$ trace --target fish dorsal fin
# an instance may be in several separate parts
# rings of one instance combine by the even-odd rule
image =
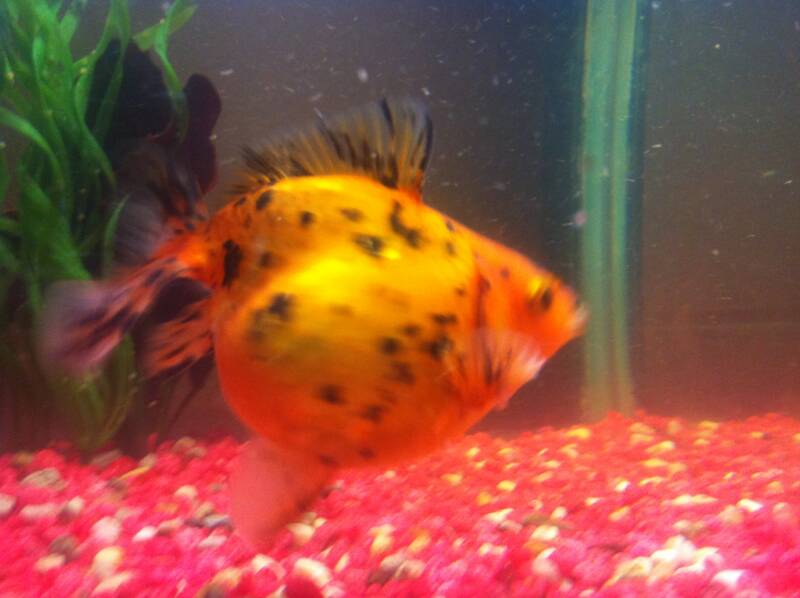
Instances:
[[[401,189],[421,198],[421,187],[432,146],[432,122],[424,105],[417,101],[408,99],[396,100],[384,100],[328,118],[320,118],[316,123],[277,135],[270,139],[259,149],[245,148],[244,156],[249,172],[246,188],[291,177],[342,174],[360,174],[371,178],[392,189]]]

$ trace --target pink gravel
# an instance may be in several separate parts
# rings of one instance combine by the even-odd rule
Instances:
[[[388,471],[346,473],[302,520],[281,533],[267,554],[255,554],[230,528],[226,513],[226,476],[240,445],[230,438],[208,443],[186,439],[163,445],[139,462],[111,453],[83,465],[67,447],[0,456],[0,596],[283,596],[290,598],[350,596],[740,596],[800,596],[800,421],[773,414],[730,423],[691,422],[640,415],[635,420],[612,416],[595,425],[531,432],[509,440],[474,434],[426,459]]]

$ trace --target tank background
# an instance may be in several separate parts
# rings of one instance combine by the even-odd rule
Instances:
[[[633,350],[638,400],[649,411],[691,417],[736,417],[771,409],[800,415],[800,205],[796,190],[800,182],[797,146],[800,130],[800,7],[790,0],[761,4],[716,0],[702,3],[653,2],[646,72],[645,144],[639,290],[635,298]],[[536,258],[570,281],[576,281],[575,248],[580,230],[572,221],[577,209],[575,153],[579,134],[583,2],[516,2],[410,1],[405,2],[200,0],[197,13],[171,44],[171,58],[182,77],[201,71],[217,84],[225,104],[216,135],[222,175],[211,205],[224,203],[224,189],[236,174],[239,147],[283,126],[306,121],[318,110],[330,113],[386,95],[413,95],[426,99],[436,124],[435,152],[426,187],[427,201],[465,223]],[[490,415],[480,428],[502,433],[578,420],[581,341],[569,345],[501,412]],[[201,429],[228,413],[212,385],[181,425],[186,430]],[[143,25],[163,12],[160,0],[132,1],[132,18]],[[92,3],[84,25],[87,32],[97,31],[105,3]]]
[[[753,413],[777,410],[800,416],[800,162],[797,155],[800,136],[800,4],[789,0],[760,3],[716,0],[705,2],[653,2],[647,79],[642,247],[641,325],[638,349],[637,385],[642,405],[652,412],[699,417],[742,417]]]

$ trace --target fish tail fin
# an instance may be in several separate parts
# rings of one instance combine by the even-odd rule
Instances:
[[[85,373],[97,368],[145,313],[150,309],[162,289],[171,282],[186,272],[186,267],[173,256],[155,259],[123,276],[107,281],[67,281],[54,284],[48,291],[39,324],[39,348],[41,362],[73,374]]]
[[[52,285],[40,321],[39,344],[41,363],[52,364],[77,375],[96,368],[145,314],[157,316],[144,337],[143,364],[147,377],[170,371],[179,363],[187,364],[209,354],[211,341],[206,317],[202,317],[208,293],[193,258],[181,259],[182,251],[202,237],[193,233],[204,228],[208,213],[202,199],[217,180],[216,152],[210,136],[221,109],[220,99],[210,80],[194,74],[184,87],[188,116],[184,137],[179,136],[168,102],[160,107],[167,92],[159,72],[150,59],[131,45],[126,53],[124,90],[112,126],[114,133],[108,137],[118,140],[108,149],[117,179],[114,199],[122,204],[114,237],[114,264],[119,273],[108,281],[68,281]],[[162,306],[169,303],[180,305],[164,317]]]
[[[238,533],[256,547],[263,547],[287,523],[309,508],[336,471],[334,466],[326,463],[316,455],[302,454],[279,448],[263,439],[253,439],[246,445],[230,478],[230,513]]]

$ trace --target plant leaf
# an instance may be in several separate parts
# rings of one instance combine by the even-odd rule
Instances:
[[[87,3],[86,0],[75,0],[70,2],[66,11],[61,19],[60,25],[60,29],[63,39],[69,42],[72,38],[78,26],[80,13],[85,9]]]
[[[6,157],[6,145],[4,141],[0,140],[0,209],[5,205],[5,195],[11,180]],[[2,222],[4,219],[0,216],[0,230],[2,230]]]
[[[54,117],[55,110],[45,108],[39,111],[44,128],[42,133],[48,137],[48,142],[60,165],[67,166],[61,169],[62,179],[56,188],[61,196],[62,209],[69,213],[72,208],[73,187],[69,170],[69,159],[63,139]],[[58,106],[58,102],[52,97],[54,93],[48,86],[45,61],[46,62],[44,40],[39,35],[34,38],[31,52],[36,84],[36,92],[39,97],[39,101],[45,106]]]
[[[120,215],[127,201],[127,196],[115,206],[109,218],[104,231],[102,252],[103,256],[103,271],[106,275],[110,273],[114,256],[114,240]]]
[[[192,4],[179,7],[172,16],[169,23],[168,35],[172,35],[181,28],[191,19],[197,8],[196,4]],[[148,51],[154,44],[158,30],[163,26],[164,20],[147,28],[134,36],[133,38],[139,48],[143,51]]]
[[[17,257],[16,258],[4,239],[0,238],[0,272],[4,279],[10,273],[16,273],[19,269],[19,261]]]
[[[47,196],[38,184],[24,169],[20,169],[18,176],[20,183],[19,210],[23,246],[26,257],[33,258],[35,269],[41,276],[38,282],[44,283],[61,279],[87,279],[88,275],[72,239],[68,224],[61,213]]]
[[[78,77],[74,93],[75,103],[78,113],[84,119],[91,89],[92,77],[96,62],[102,56],[112,39],[118,39],[120,46],[120,53],[118,57],[106,91],[99,105],[93,128],[93,134],[100,143],[104,142],[116,102],[117,95],[122,81],[122,64],[124,53],[130,38],[130,20],[126,0],[112,0],[101,37],[96,46],[90,53],[77,61],[76,66]]]
[[[181,82],[168,58],[168,38],[172,27],[173,19],[195,5],[187,5],[186,0],[176,0],[168,9],[164,19],[154,33],[153,44],[153,50],[161,61],[165,82],[178,118],[178,128],[179,136],[183,138],[188,122],[188,112]]]
[[[51,168],[54,177],[57,181],[57,188],[63,188],[65,184],[61,167],[56,155],[45,138],[41,134],[31,123],[0,105],[0,124],[14,130],[31,141],[43,151],[47,158]]]
[[[14,235],[19,235],[19,223],[15,220],[8,218],[4,217],[0,217],[0,232],[13,234]]]

